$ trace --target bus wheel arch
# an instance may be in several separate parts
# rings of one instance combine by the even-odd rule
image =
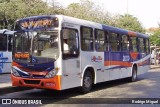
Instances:
[[[91,90],[93,85],[95,82],[95,72],[93,67],[87,67],[84,71],[83,73],[81,85],[80,90],[82,93],[87,93],[91,91],[89,90]]]
[[[137,64],[133,64],[132,70],[132,74],[130,78],[130,81],[133,82],[137,81],[137,74],[138,68]]]

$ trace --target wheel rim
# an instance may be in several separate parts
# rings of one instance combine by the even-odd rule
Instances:
[[[85,88],[89,88],[91,85],[90,80],[91,82],[91,78],[89,77],[85,77],[84,80],[84,86]]]

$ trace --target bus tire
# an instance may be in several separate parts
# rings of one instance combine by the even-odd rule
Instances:
[[[93,85],[93,79],[92,75],[90,71],[86,71],[83,77],[83,83],[80,89],[82,93],[86,93],[90,92],[91,89]]]
[[[135,65],[132,70],[132,75],[130,79],[132,83],[133,82],[137,81],[137,69]]]

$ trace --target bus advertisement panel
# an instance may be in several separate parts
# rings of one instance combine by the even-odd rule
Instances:
[[[12,57],[12,44],[13,40],[12,39],[14,32],[15,31],[11,31],[4,29],[5,30],[0,30],[0,74],[5,73],[10,73],[11,69]]]

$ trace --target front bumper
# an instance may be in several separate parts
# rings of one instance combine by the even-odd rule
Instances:
[[[52,78],[45,78],[41,79],[35,78],[27,78],[17,77],[11,74],[12,86],[17,86],[26,87],[30,87],[44,89],[48,89],[61,90],[61,76],[57,75]]]

